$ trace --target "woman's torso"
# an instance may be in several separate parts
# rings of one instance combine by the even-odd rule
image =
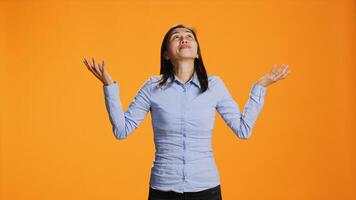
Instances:
[[[154,132],[155,156],[151,170],[150,187],[164,191],[189,192],[199,191],[210,188],[220,184],[220,178],[213,154],[212,147],[212,132],[214,125],[217,99],[214,85],[216,80],[216,76],[208,76],[208,80],[209,88],[204,93],[200,93],[200,86],[196,72],[192,78],[188,83],[183,83],[177,79],[171,83],[169,78],[164,88],[158,88],[158,81],[161,76],[153,76],[151,92],[151,106],[150,110],[152,119],[152,124]]]

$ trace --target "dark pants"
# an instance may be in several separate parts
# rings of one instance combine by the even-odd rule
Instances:
[[[212,188],[197,192],[189,192],[179,193],[172,191],[162,191],[154,189],[150,187],[149,188],[149,195],[148,200],[222,200],[222,197],[220,185],[217,186]]]

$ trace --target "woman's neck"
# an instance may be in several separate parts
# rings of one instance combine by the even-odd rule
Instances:
[[[191,79],[194,73],[194,60],[189,59],[189,60],[180,61],[175,64],[174,67],[174,72],[175,74],[179,79],[182,83],[185,83]]]

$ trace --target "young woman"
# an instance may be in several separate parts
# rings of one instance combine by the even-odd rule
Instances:
[[[111,77],[106,69],[104,61],[96,65],[93,57],[91,65],[84,57],[84,63],[87,67],[103,84],[105,103],[114,134],[117,139],[126,139],[139,125],[150,110],[154,132],[155,156],[151,170],[148,200],[171,200],[185,199],[222,200],[219,173],[215,162],[211,145],[212,133],[216,110],[238,138],[247,139],[251,136],[252,129],[264,103],[267,86],[285,78],[290,72],[287,65],[282,64],[278,71],[275,64],[270,72],[261,77],[257,82],[252,85],[248,100],[242,113],[221,78],[215,75],[207,75],[196,34],[193,28],[179,24],[169,29],[163,40],[161,48],[161,62],[160,75],[150,77],[144,82],[126,111],[123,110],[119,94],[119,86]]]

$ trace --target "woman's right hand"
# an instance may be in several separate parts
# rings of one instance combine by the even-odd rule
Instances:
[[[92,60],[93,64],[91,66],[85,57],[83,61],[87,68],[105,85],[108,85],[113,84],[113,81],[110,75],[106,69],[105,66],[104,59],[101,64],[99,62],[96,66],[95,61],[93,57]]]

